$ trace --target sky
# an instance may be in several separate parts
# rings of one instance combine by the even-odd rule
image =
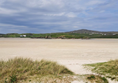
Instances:
[[[60,32],[64,32],[82,29],[94,30],[101,31],[118,31],[118,0],[0,0],[0,33],[47,33]]]

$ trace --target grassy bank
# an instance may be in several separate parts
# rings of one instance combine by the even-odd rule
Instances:
[[[58,79],[62,77],[64,74],[66,77],[66,74],[73,75],[71,74],[75,74],[63,66],[59,65],[55,62],[47,61],[43,60],[39,61],[33,61],[29,59],[17,58],[14,59],[11,59],[7,61],[0,61],[0,83],[18,83],[16,82],[23,83],[25,81],[30,81],[38,79],[40,82],[41,78],[42,80],[46,79],[45,80],[48,78],[52,78],[51,79],[53,78]],[[46,78],[43,78],[44,77]]]
[[[118,81],[118,60],[111,60],[111,61],[100,63],[93,64],[89,64],[85,65],[85,66],[93,71],[93,72],[106,77],[112,79],[110,80],[114,80]]]
[[[102,77],[99,75],[88,74],[84,75],[77,75],[75,74],[71,71],[65,67],[56,63],[57,62],[53,62],[44,60],[38,61],[34,61],[30,59],[20,58],[13,58],[15,59],[11,59],[7,61],[0,61],[0,83],[73,83],[73,81],[79,81],[77,82],[81,81],[85,83],[108,83],[107,79],[103,77]]]

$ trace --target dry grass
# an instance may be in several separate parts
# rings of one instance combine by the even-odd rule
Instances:
[[[30,81],[36,78],[42,79],[40,78],[48,75],[53,75],[53,77],[57,78],[59,76],[63,77],[63,75],[70,74],[72,75],[74,73],[72,72],[63,66],[59,65],[55,62],[47,61],[43,60],[39,61],[33,61],[29,59],[19,58],[14,58],[16,59],[11,59],[7,61],[0,61],[0,83],[13,83],[22,81],[26,81],[28,80]]]
[[[108,78],[111,78],[111,80],[117,80],[118,82],[118,60],[113,60],[106,62],[102,63],[90,64],[85,65],[89,67],[90,67],[91,70],[96,73],[100,75],[102,75]]]
[[[11,59],[7,61],[0,61],[0,83],[70,83],[75,80],[82,81],[88,83],[108,83],[108,81],[103,77],[96,75],[76,75],[71,71],[66,68],[66,67],[59,65],[55,62],[48,61],[44,60],[38,61],[34,61],[30,59],[24,58],[13,58],[15,59]]]

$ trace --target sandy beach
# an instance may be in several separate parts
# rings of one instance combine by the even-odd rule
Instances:
[[[104,62],[113,59],[118,59],[118,39],[88,39],[90,40],[74,39],[39,39],[21,38],[0,38],[0,59],[5,60],[7,60],[11,58],[18,57],[30,58],[34,60],[39,60],[44,59],[58,62],[60,64],[64,65],[71,70],[77,74],[87,74],[92,73],[92,72],[85,70],[82,65],[85,64],[101,62]]]

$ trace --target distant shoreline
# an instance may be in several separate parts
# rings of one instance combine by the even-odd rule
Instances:
[[[21,34],[15,33],[4,34],[0,34],[0,38],[26,38],[41,39],[85,39],[100,38],[118,38],[118,33],[116,32],[102,32],[87,30],[79,30],[75,31],[62,33],[53,33],[39,34],[25,33]]]
[[[45,38],[23,38],[17,37],[13,38],[11,37],[0,37],[0,39],[47,39]],[[78,39],[84,40],[88,40],[90,39],[86,39],[78,38],[79,39],[74,38],[66,38],[61,40],[69,39],[73,39],[78,40]],[[89,38],[92,39],[118,39],[118,38]],[[60,38],[50,38],[53,39],[62,39]],[[48,38],[47,40],[49,40]]]

